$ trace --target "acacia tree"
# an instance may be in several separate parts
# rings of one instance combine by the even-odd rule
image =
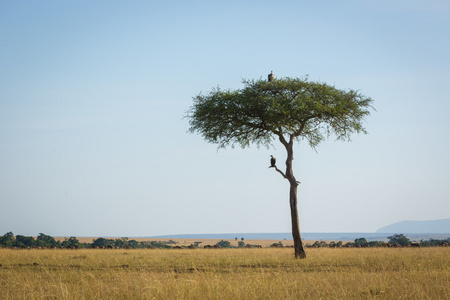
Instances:
[[[237,90],[223,90],[216,88],[206,94],[201,93],[193,98],[193,105],[187,113],[190,125],[190,132],[202,135],[206,141],[218,144],[219,148],[230,146],[239,145],[244,148],[252,144],[269,147],[276,139],[285,147],[287,154],[284,172],[275,165],[274,169],[284,178],[290,182],[290,203],[292,232],[296,258],[306,258],[301,239],[297,206],[297,190],[299,183],[294,176],[292,167],[293,157],[293,146],[295,141],[306,141],[313,148],[330,135],[335,135],[338,140],[349,140],[352,133],[367,133],[362,123],[368,114],[373,100],[353,90],[340,90],[324,83],[309,81],[307,77],[303,78],[285,78],[268,80],[243,80],[244,88]]]

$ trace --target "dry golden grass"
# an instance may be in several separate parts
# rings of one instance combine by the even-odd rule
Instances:
[[[67,299],[299,299],[303,298],[350,299],[450,299],[450,248],[353,249],[308,249],[306,260],[293,260],[293,249],[246,249],[142,250],[20,250],[0,249],[0,299],[40,299],[44,298]]]

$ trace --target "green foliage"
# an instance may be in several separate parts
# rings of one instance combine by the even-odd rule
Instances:
[[[116,239],[114,242],[114,246],[117,247],[121,248],[129,246],[128,245],[128,238],[126,237],[121,237],[123,238]]]
[[[44,233],[39,233],[38,238],[37,236],[37,240],[38,242],[40,247],[53,246],[55,247],[58,246],[58,242],[52,237],[48,235],[42,234]]]
[[[224,91],[219,88],[214,89],[206,95],[200,94],[193,98],[194,103],[187,114],[190,124],[190,131],[200,133],[206,141],[217,144],[221,147],[238,144],[242,147],[246,147],[253,143],[257,145],[269,146],[274,139],[287,135],[296,140],[306,139],[312,147],[316,147],[324,138],[334,134],[338,140],[349,140],[352,133],[366,133],[362,123],[365,117],[369,115],[372,100],[353,90],[344,91],[323,83],[310,81],[306,78],[281,78],[270,82],[263,80],[243,80],[244,88],[236,91],[228,90]]]
[[[216,243],[216,245],[220,246],[222,248],[231,248],[231,243],[229,241],[221,240],[221,241]]]
[[[245,242],[241,241],[239,241],[238,244],[238,248],[244,248],[245,246]]]
[[[448,240],[431,239],[424,241],[426,240],[421,240],[420,243],[421,247],[432,247],[439,246],[444,243],[450,243],[450,238],[446,239]]]
[[[409,244],[411,244],[411,242],[407,237],[402,234],[394,234],[393,236],[389,236],[388,238],[389,240],[389,244],[395,245],[396,244],[403,246]]]
[[[144,242],[146,241],[139,242],[134,239],[130,240],[124,236],[123,238],[113,239],[100,238],[93,240],[92,247],[96,247],[105,248],[113,246],[119,248],[130,247],[134,249],[141,248],[147,248],[151,247],[160,248],[171,248],[166,244],[171,244],[175,242],[171,240],[167,242],[162,242],[154,241]]]
[[[71,237],[69,238],[65,238],[65,239],[61,244],[62,247],[66,248],[70,247],[71,248],[80,248],[84,247],[84,245],[80,243],[78,239],[75,237]]]
[[[59,247],[60,243],[50,236],[40,233],[36,239],[33,238],[35,237],[29,236],[17,235],[16,238],[12,232],[9,232],[4,235],[0,237],[0,246],[7,247],[29,248],[38,247],[49,247],[47,246]]]
[[[149,246],[157,248],[170,248],[172,247],[168,245],[169,243],[172,244],[174,243],[167,242],[155,241],[151,241],[147,243]]]
[[[331,248],[333,248],[342,246],[342,242],[339,241],[337,244],[335,241],[331,241],[328,246]]]
[[[373,247],[380,247],[384,244],[380,241],[371,241],[367,243],[370,245],[368,246]]]
[[[315,244],[314,242],[313,247],[326,247],[329,245],[324,241],[315,241]]]
[[[112,239],[107,239],[100,237],[102,238],[100,238],[93,240],[92,246],[97,247],[102,247],[113,246],[114,244],[114,240]]]
[[[360,246],[368,244],[367,240],[364,238],[357,238],[356,240],[355,238],[354,244],[357,245],[362,245]]]
[[[29,236],[18,235],[15,237],[15,241],[13,244],[14,247],[34,247],[35,245],[35,240],[33,237]]]
[[[133,239],[128,241],[128,246],[132,248],[140,248],[141,246],[141,244],[137,241]]]
[[[5,247],[12,247],[13,244],[15,240],[14,234],[11,232],[7,232],[6,234],[0,237],[0,245],[4,246]]]

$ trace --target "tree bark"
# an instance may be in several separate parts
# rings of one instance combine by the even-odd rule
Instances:
[[[293,186],[291,184],[290,191],[290,202],[291,216],[292,230],[292,234],[294,242],[295,258],[299,258],[301,259],[306,258],[306,253],[304,249],[300,232],[299,223],[297,204],[297,185]]]
[[[303,247],[300,231],[299,225],[299,221],[297,205],[297,188],[299,183],[296,179],[293,174],[292,166],[293,158],[293,135],[290,136],[289,142],[281,135],[279,135],[280,141],[285,147],[287,152],[286,167],[286,173],[284,174],[276,168],[276,170],[282,174],[284,178],[288,180],[290,184],[290,195],[289,197],[291,214],[292,234],[294,242],[295,258],[301,259],[306,258],[306,253]]]

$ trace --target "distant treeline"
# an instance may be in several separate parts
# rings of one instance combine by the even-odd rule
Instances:
[[[115,249],[118,248],[130,249],[147,248],[151,249],[158,248],[178,249],[183,248],[175,245],[178,243],[172,240],[166,241],[137,241],[126,237],[113,239],[101,238],[94,239],[92,243],[82,243],[75,237],[65,238],[64,241],[57,241],[54,237],[41,233],[36,237],[19,235],[15,236],[11,231],[0,237],[0,247],[25,249],[34,248],[66,248],[70,249],[89,248]],[[411,242],[407,237],[402,234],[395,234],[389,237],[389,242],[375,241],[368,242],[365,238],[358,238],[351,242],[344,243],[341,241],[328,243],[324,241],[317,241],[312,244],[306,244],[306,247],[310,248],[331,247],[329,248],[352,247],[413,247],[423,247],[446,246],[450,245],[450,237],[444,240],[438,239],[421,240],[420,242]],[[237,248],[228,241],[221,240],[213,247],[216,248]],[[261,248],[261,245],[255,245],[245,244],[242,239],[238,243],[238,248]],[[198,248],[202,242],[195,242],[186,248]],[[282,241],[269,246],[277,248],[283,247]],[[204,248],[213,248],[212,246],[204,246]]]
[[[0,247],[29,248],[76,248],[74,249],[83,248],[161,248],[172,248],[169,244],[176,244],[176,242],[171,240],[167,241],[143,241],[139,242],[135,240],[126,238],[127,237],[114,239],[100,238],[94,239],[92,243],[82,243],[75,237],[65,238],[64,241],[56,241],[54,237],[41,233],[37,237],[18,235],[14,236],[13,232],[9,232],[0,237]]]
[[[419,242],[413,242],[408,239],[405,235],[401,234],[395,234],[388,237],[389,241],[388,242],[380,241],[368,241],[364,238],[358,238],[353,241],[355,242],[346,242],[345,245],[342,241],[336,242],[332,242],[328,243],[324,241],[317,241],[312,244],[307,244],[306,247],[311,248],[327,247],[334,248],[345,247],[349,248],[356,247],[362,247],[366,248],[373,247],[424,247],[447,246],[450,242],[450,237],[444,240],[440,239],[436,239],[422,240]]]

